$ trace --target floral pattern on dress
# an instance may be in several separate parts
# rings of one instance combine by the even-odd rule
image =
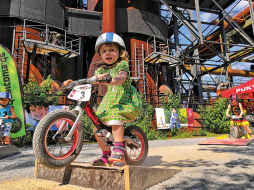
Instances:
[[[129,66],[126,61],[120,61],[113,69],[108,69],[104,67],[100,68],[95,71],[95,75],[107,73],[110,74],[113,78],[117,76],[120,71],[124,71],[128,73],[125,81],[121,85],[115,86],[108,85],[107,87],[108,89],[97,110],[96,113],[99,119],[104,123],[111,121],[120,121],[124,122],[133,120],[141,113],[140,109],[142,105],[142,102],[135,87],[131,85]]]

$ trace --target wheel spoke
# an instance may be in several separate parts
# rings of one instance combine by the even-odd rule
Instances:
[[[45,142],[46,140],[45,147],[47,152],[49,156],[55,159],[60,159],[58,160],[64,159],[71,155],[75,149],[75,148],[77,145],[77,140],[74,139],[77,138],[78,134],[78,130],[77,129],[75,130],[71,140],[69,141],[65,141],[64,137],[65,138],[69,132],[70,129],[73,124],[73,122],[67,119],[68,118],[64,119],[62,117],[60,121],[59,119],[55,121],[48,127]],[[54,123],[55,124],[57,122],[61,122],[65,121],[68,125],[62,132],[62,133],[56,136],[54,141],[54,139],[51,138],[56,134],[56,131],[51,131],[50,129]],[[52,151],[51,145],[52,146],[54,147]]]

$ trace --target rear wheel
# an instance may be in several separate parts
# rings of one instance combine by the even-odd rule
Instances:
[[[128,140],[124,141],[125,149],[125,164],[128,165],[139,166],[143,164],[147,156],[148,152],[148,141],[146,136],[142,129],[136,126],[130,126],[125,129],[129,134],[128,136],[135,140],[135,141],[141,145],[140,148],[129,141]]]
[[[50,168],[60,168],[65,166],[69,164],[74,161],[79,154],[82,148],[84,136],[84,130],[80,121],[79,125],[76,128],[70,140],[66,141],[65,138],[71,129],[77,117],[74,113],[66,110],[56,110],[51,112],[44,117],[42,119],[37,126],[34,133],[33,142],[33,147],[37,161]],[[66,122],[64,129],[61,134],[55,135],[57,131],[53,130],[59,127],[64,122]]]

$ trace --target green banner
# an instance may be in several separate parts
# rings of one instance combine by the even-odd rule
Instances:
[[[11,52],[5,46],[1,45],[0,46],[0,66],[1,64],[0,71],[0,92],[7,92],[11,94],[12,98],[9,103],[9,105],[13,106],[17,116],[13,121],[13,126],[11,132],[11,138],[19,137],[25,135],[26,135],[25,129],[24,116],[24,106],[22,90],[22,85],[20,79],[20,77],[17,65],[12,56]]]

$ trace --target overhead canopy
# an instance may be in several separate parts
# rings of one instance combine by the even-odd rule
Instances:
[[[227,90],[221,91],[222,95],[222,98],[229,98],[231,94],[241,94],[250,93],[248,94],[252,93],[253,95],[254,89],[254,78],[245,83],[235,87]]]

